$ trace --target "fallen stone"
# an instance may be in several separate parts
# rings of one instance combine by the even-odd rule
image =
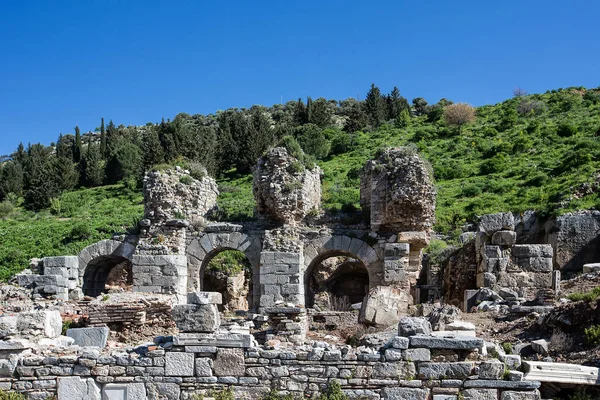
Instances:
[[[398,336],[404,337],[408,337],[416,335],[430,335],[432,330],[430,322],[426,318],[420,317],[403,317],[398,324]]]
[[[41,331],[46,338],[55,338],[61,335],[62,327],[62,319],[59,310],[42,310],[44,311],[22,312],[17,315],[17,328],[19,332],[34,331]]]
[[[191,292],[187,294],[187,300],[188,304],[204,305],[209,304],[214,304],[219,305],[223,303],[222,294],[218,292]]]
[[[448,324],[446,324],[446,330],[463,331],[475,331],[476,329],[475,325],[473,323],[462,321],[455,321]]]
[[[4,339],[5,337],[14,335],[18,333],[17,324],[17,316],[2,316],[0,319],[0,339]]]
[[[548,355],[549,346],[549,342],[547,340],[543,339],[539,339],[539,340],[532,341],[531,344],[532,347],[535,352],[544,356]]]
[[[401,317],[407,310],[409,304],[412,304],[412,296],[404,291],[394,288],[386,286],[378,286],[370,291],[363,302],[359,317],[360,322],[366,324],[386,327],[398,323]]]
[[[498,292],[499,295],[505,300],[516,300],[518,297],[518,293],[514,290],[507,288],[500,288]]]
[[[215,332],[220,325],[220,314],[217,308],[216,304],[206,304],[202,305],[198,304],[189,304],[185,305],[177,305],[172,308],[172,317],[181,332]]]
[[[495,360],[491,360],[483,362],[479,365],[479,377],[482,379],[500,379],[504,376],[505,367],[504,363],[494,359]]]
[[[106,345],[110,331],[108,327],[91,327],[87,328],[72,328],[67,330],[66,336],[74,339],[74,344],[83,347],[95,347],[104,348]]]
[[[584,264],[583,267],[583,273],[589,273],[600,272],[600,263],[591,263],[589,264]]]

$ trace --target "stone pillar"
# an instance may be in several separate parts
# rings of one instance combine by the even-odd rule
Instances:
[[[391,285],[405,283],[407,279],[407,271],[409,271],[409,263],[410,245],[407,243],[386,243],[384,251],[384,278],[383,285]]]
[[[137,292],[144,292],[168,294],[174,294],[178,296],[178,301],[182,303],[186,303],[187,287],[187,257],[180,255],[135,255],[132,260],[133,286],[133,290]]]
[[[304,288],[300,274],[304,261],[303,252],[293,253],[269,251],[262,251],[260,258],[260,265],[259,269],[260,277],[260,296],[259,305],[260,309],[278,306],[288,306],[288,302],[294,306],[304,304]]]

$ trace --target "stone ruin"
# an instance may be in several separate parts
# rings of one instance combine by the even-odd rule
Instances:
[[[304,166],[283,148],[274,148],[259,160],[253,174],[257,221],[242,223],[209,222],[211,212],[216,209],[217,185],[211,178],[194,179],[184,168],[148,173],[144,183],[145,212],[139,234],[117,237],[88,246],[76,256],[48,257],[35,264],[33,269],[16,277],[19,285],[29,288],[37,299],[78,300],[103,294],[113,269],[122,270],[133,292],[173,296],[172,315],[180,334],[157,338],[155,344],[140,346],[127,354],[88,349],[90,342],[103,349],[107,334],[105,328],[79,328],[92,331],[71,330],[66,341],[56,331],[56,318],[45,314],[38,326],[51,327],[44,337],[76,346],[57,355],[35,347],[23,342],[0,342],[0,388],[27,392],[31,399],[58,392],[59,400],[83,397],[110,399],[188,399],[192,393],[232,385],[239,399],[257,399],[271,390],[309,396],[323,390],[334,378],[352,398],[383,399],[452,399],[463,398],[540,400],[539,381],[524,381],[520,360],[475,337],[472,325],[451,321],[437,333],[420,319],[403,319],[430,292],[439,298],[442,277],[423,267],[422,251],[430,242],[435,210],[435,190],[427,163],[405,149],[390,149],[380,152],[375,160],[368,161],[361,176],[360,201],[366,222],[341,223],[320,213],[320,169]],[[468,310],[484,287],[518,299],[535,299],[556,288],[561,275],[553,271],[552,246],[517,244],[512,213],[483,217],[475,237],[473,270],[455,271],[448,267],[444,273],[466,276],[459,305]],[[387,327],[400,323],[398,336],[361,347],[307,341],[307,334],[313,323],[348,316],[367,326]],[[205,272],[211,259],[224,250],[237,250],[245,255],[251,270],[246,282],[225,293],[212,292]],[[113,313],[124,321],[143,323],[147,309],[124,304],[109,312],[94,309],[96,324],[109,323]],[[241,314],[245,320],[232,323],[220,311],[224,297],[231,297],[244,285],[248,300],[230,303],[248,306]],[[490,349],[501,356],[502,362],[487,356]],[[0,316],[0,327],[14,323]],[[14,329],[3,335],[5,339],[19,334]],[[158,304],[155,315],[167,312]]]

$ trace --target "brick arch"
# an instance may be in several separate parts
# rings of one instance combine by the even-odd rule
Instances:
[[[128,242],[124,242],[113,240],[103,240],[86,247],[78,254],[79,262],[79,276],[80,282],[83,277],[89,264],[94,260],[100,257],[121,257],[131,261],[135,250],[135,245]]]
[[[253,293],[254,304],[257,305],[259,300],[259,274],[260,256],[262,245],[259,237],[239,232],[233,232],[231,233],[208,233],[197,239],[194,239],[188,246],[186,252],[188,259],[188,291],[195,291],[201,288],[202,271],[213,257],[220,252],[226,250],[236,250],[245,254],[249,261],[252,267]]]
[[[330,257],[341,256],[346,256],[354,258],[362,262],[369,275],[369,288],[376,286],[381,282],[382,267],[383,269],[382,261],[376,250],[363,240],[343,235],[336,235],[317,238],[306,243],[304,249],[304,271],[302,271],[304,291],[308,294],[308,286],[309,282],[308,278],[317,264]]]

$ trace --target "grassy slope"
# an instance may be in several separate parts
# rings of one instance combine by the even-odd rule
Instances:
[[[436,230],[447,233],[455,232],[463,223],[474,220],[477,215],[508,210],[518,212],[531,209],[554,213],[600,206],[599,194],[593,194],[559,204],[561,199],[582,183],[590,182],[600,168],[600,105],[584,101],[577,92],[563,91],[527,97],[545,104],[545,110],[537,115],[519,116],[513,124],[506,124],[504,115],[515,110],[521,99],[512,99],[496,105],[478,108],[477,121],[458,132],[438,122],[427,122],[426,117],[414,118],[409,127],[400,130],[387,125],[375,132],[350,135],[350,143],[345,150],[318,163],[324,171],[323,190],[323,207],[333,212],[350,205],[358,208],[359,196],[358,170],[382,147],[414,144],[433,166],[438,193]],[[0,279],[4,279],[27,266],[28,258],[67,254],[76,254],[86,245],[120,232],[143,214],[142,193],[117,185],[76,191],[62,196],[67,209],[53,215],[50,211],[35,214],[19,208],[7,218],[0,221]],[[229,174],[219,181],[221,193],[218,200],[222,220],[241,220],[253,217],[252,175],[238,176]],[[572,136],[559,135],[561,125],[565,123],[577,128],[577,133]]]
[[[323,203],[325,209],[338,210],[345,204],[358,205],[359,197],[357,171],[381,147],[414,144],[433,166],[438,193],[436,230],[447,233],[453,232],[466,222],[475,220],[478,215],[501,211],[521,212],[530,209],[552,214],[593,207],[600,208],[600,200],[597,193],[561,203],[580,184],[592,181],[600,166],[600,145],[598,136],[600,129],[600,105],[583,100],[578,91],[565,91],[528,96],[527,100],[540,101],[546,109],[536,115],[516,116],[516,121],[510,124],[504,115],[515,110],[521,99],[515,98],[496,105],[477,108],[477,121],[459,131],[439,122],[429,123],[424,116],[413,119],[411,126],[401,130],[387,125],[374,132],[352,134],[352,144],[345,153],[333,155],[319,163],[325,174],[323,182]],[[228,178],[227,185],[237,187],[238,191],[221,200],[220,205],[228,209],[234,204],[239,215],[239,205],[246,205],[248,215],[252,203],[249,176],[234,180]],[[564,124],[577,128],[578,133],[567,137],[560,128]]]
[[[113,233],[122,232],[143,214],[142,195],[137,191],[133,191],[121,185],[114,185],[91,189],[84,189],[61,195],[63,206],[57,216],[49,211],[34,213],[18,208],[7,218],[0,220],[0,280],[5,280],[15,273],[27,267],[29,258],[60,255],[75,255],[86,246],[99,240],[113,237]]]

